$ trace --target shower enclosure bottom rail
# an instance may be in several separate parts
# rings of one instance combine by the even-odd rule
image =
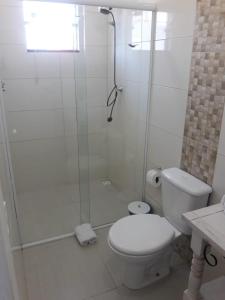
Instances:
[[[18,250],[25,249],[33,247],[42,245],[44,244],[53,242],[67,238],[72,237],[74,236],[74,232],[70,232],[72,233],[69,233],[57,236],[50,238],[45,239],[34,242],[33,242],[22,244],[22,248],[21,246],[12,247],[12,251],[16,251]],[[95,230],[106,228],[109,227],[113,225],[113,223],[109,223],[102,225],[93,227],[94,231]]]

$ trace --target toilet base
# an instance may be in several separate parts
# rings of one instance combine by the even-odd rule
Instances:
[[[149,274],[145,274],[145,270],[143,273],[143,268],[141,271],[140,266],[133,267],[135,266],[129,266],[126,270],[124,275],[123,282],[123,283],[127,288],[135,290],[143,288],[167,276],[170,272],[170,268],[165,267],[165,266],[160,268],[160,267],[155,268],[154,271]],[[134,272],[135,273],[130,273],[130,272]]]
[[[162,253],[157,257],[155,257],[146,262],[138,263],[133,263],[130,261],[125,261],[124,269],[124,273],[122,277],[123,284],[130,289],[140,289],[153,283],[163,278],[168,275],[169,275],[170,271],[170,267],[171,257],[172,252],[171,249],[167,249],[167,251]]]

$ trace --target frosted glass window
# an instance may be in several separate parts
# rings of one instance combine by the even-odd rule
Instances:
[[[79,51],[79,25],[78,8],[75,4],[61,3],[48,2],[34,1],[23,1],[24,20],[25,24],[26,39],[27,51]]]

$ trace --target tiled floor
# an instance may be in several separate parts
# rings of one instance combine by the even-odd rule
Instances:
[[[159,282],[141,290],[137,291],[131,291],[121,285],[119,273],[120,266],[108,247],[106,240],[108,229],[97,230],[98,242],[96,245],[85,248],[81,248],[73,238],[69,238],[59,241],[24,250],[25,268],[28,288],[29,300],[125,300],[129,299],[178,300],[182,300],[182,293],[186,286],[189,269],[184,263],[178,260],[171,275]]]
[[[18,198],[19,206],[19,216],[21,232],[23,244],[37,241],[73,232],[76,225],[80,224],[80,204],[79,187],[71,185],[62,185],[42,190],[20,194]],[[112,185],[104,185],[101,181],[91,182],[90,191],[90,212],[91,222],[93,226],[97,226],[113,222],[123,216],[127,215],[127,207],[129,200]]]

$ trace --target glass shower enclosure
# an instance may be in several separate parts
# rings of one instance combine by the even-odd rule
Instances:
[[[153,44],[152,27],[154,17],[152,12],[132,9],[113,8],[111,11],[115,19],[115,25],[112,21],[111,14],[100,14],[98,6],[90,6],[61,3],[34,1],[24,1],[17,22],[18,35],[12,43],[1,44],[1,76],[3,95],[1,113],[4,117],[2,123],[4,140],[6,144],[7,166],[11,180],[22,244],[28,245],[66,236],[73,234],[75,225],[89,221],[94,227],[108,225],[129,213],[127,207],[130,202],[144,200],[144,190],[149,106]],[[114,59],[116,58],[116,79],[120,88],[114,109],[112,122],[107,121],[111,108],[106,105],[108,96],[113,86],[114,76]],[[58,33],[54,37],[54,27],[47,24],[56,24]],[[114,47],[114,31],[116,27],[116,47]],[[48,33],[53,37],[49,42]]]

